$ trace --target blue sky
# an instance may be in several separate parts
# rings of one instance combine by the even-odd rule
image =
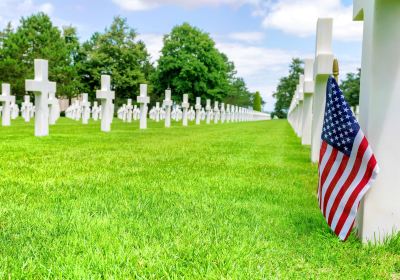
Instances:
[[[272,111],[274,103],[272,96],[280,77],[287,74],[288,66],[292,57],[308,58],[314,56],[315,40],[315,26],[318,17],[334,17],[334,54],[340,60],[342,77],[348,72],[355,72],[360,65],[361,53],[362,23],[352,22],[352,0],[346,0],[207,0],[79,0],[0,0],[0,29],[9,21],[17,26],[19,18],[40,11],[47,12],[57,26],[68,25],[76,26],[82,41],[87,40],[94,31],[102,31],[110,24],[114,16],[119,15],[127,18],[130,26],[136,29],[152,56],[153,61],[157,60],[162,44],[162,36],[170,31],[173,26],[186,22],[196,26],[210,34],[216,42],[218,48],[223,52],[235,63],[239,75],[244,78],[250,90],[254,91],[259,90],[267,103],[264,109]]]

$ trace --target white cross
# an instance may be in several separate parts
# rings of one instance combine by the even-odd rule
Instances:
[[[183,94],[183,100],[182,104],[183,114],[182,118],[183,122],[183,126],[187,126],[188,124],[188,109],[190,105],[188,101],[188,94]]]
[[[171,91],[172,90],[168,89],[166,90],[165,91],[165,98],[163,102],[165,107],[166,107],[165,123],[165,127],[170,127],[171,123],[171,108],[172,104],[171,95]]]
[[[210,124],[211,116],[211,101],[212,100],[208,99],[206,101],[206,123],[209,124]]]
[[[360,92],[360,125],[367,138],[378,161],[380,172],[375,182],[361,203],[357,223],[358,231],[363,241],[381,242],[387,237],[400,231],[400,205],[397,198],[400,197],[400,190],[399,186],[400,176],[398,165],[398,161],[400,157],[400,149],[397,144],[400,140],[400,132],[398,128],[400,116],[400,111],[398,105],[400,101],[400,35],[399,31],[400,21],[400,1],[392,0],[353,0],[354,20],[363,21],[363,43],[361,69],[362,69]]]
[[[333,63],[334,57],[332,51],[332,33],[333,19],[329,18],[319,18],[317,24],[317,28],[316,45],[314,67],[314,72],[315,88],[313,100],[312,134],[311,145],[311,158],[312,162],[318,162],[321,143],[321,138],[325,105],[326,101],[326,86],[328,78],[332,73],[333,69]]]
[[[196,103],[195,107],[196,113],[196,125],[199,125],[201,121],[201,108],[202,110],[201,101],[201,97],[196,97]]]
[[[11,122],[11,104],[12,98],[10,88],[10,84],[3,83],[2,86],[2,95],[0,95],[0,103],[3,103],[2,116],[2,126],[10,126]]]
[[[57,97],[56,99],[55,92],[50,92],[49,95],[48,106],[49,104],[49,123],[50,125],[54,125],[59,117],[60,113],[59,99],[58,101]]]
[[[96,91],[96,98],[101,100],[101,117],[102,115],[101,122],[101,130],[104,132],[109,132],[111,129],[111,124],[113,116],[113,104],[112,102],[115,98],[115,92],[111,90],[111,77],[108,75],[101,75],[101,89]]]
[[[88,102],[88,95],[87,93],[83,93],[82,96],[82,104],[81,102],[82,110],[82,124],[88,124],[88,122],[90,118],[90,102]]]
[[[147,129],[147,114],[148,108],[147,104],[150,102],[150,98],[147,95],[147,84],[140,84],[140,94],[141,95],[137,96],[137,102],[140,103],[140,129]]]
[[[35,76],[34,80],[25,80],[25,87],[26,91],[31,91],[35,92],[35,106],[36,110],[35,115],[35,136],[47,136],[49,133],[49,112],[48,101],[50,92],[56,92],[56,83],[48,81],[48,61],[41,59],[34,59],[34,68]]]

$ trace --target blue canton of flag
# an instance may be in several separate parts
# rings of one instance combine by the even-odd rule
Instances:
[[[350,155],[356,135],[360,129],[360,127],[349,106],[345,100],[344,96],[334,78],[330,77],[328,81],[326,101],[325,116],[323,126],[322,139],[332,146],[336,148],[346,155]]]

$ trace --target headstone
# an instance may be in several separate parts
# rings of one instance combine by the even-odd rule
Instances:
[[[34,80],[26,80],[25,85],[26,91],[30,91],[35,92],[35,136],[47,136],[49,133],[49,108],[48,101],[50,92],[56,92],[56,83],[48,81],[48,61],[41,59],[34,59],[34,68],[35,76]]]
[[[229,104],[226,105],[226,110],[225,114],[226,122],[229,123],[231,119],[231,107],[230,109],[231,105]]]
[[[155,121],[158,122],[160,121],[160,108],[161,110],[160,106],[160,102],[156,102],[155,113]]]
[[[96,121],[99,119],[99,114],[101,109],[99,108],[98,103],[99,102],[95,101],[93,102],[92,113],[92,118],[95,122]]]
[[[219,108],[218,103],[219,105],[218,101],[215,101],[214,104],[214,123],[217,124],[218,124],[219,120]]]
[[[81,102],[82,108],[82,124],[88,124],[90,117],[90,103],[88,101],[88,95],[87,93],[83,93],[82,96],[82,104]]]
[[[221,122],[221,123],[225,123],[226,118],[225,105],[224,103],[221,103],[220,107],[221,106],[220,114]]]
[[[132,99],[128,99],[127,102],[126,108],[127,112],[126,117],[128,123],[131,123],[132,121],[133,112]]]
[[[148,105],[146,105],[150,102],[150,98],[147,95],[147,84],[140,84],[140,94],[141,95],[137,96],[137,101],[140,105],[140,129],[147,129],[147,117]]]
[[[201,109],[201,114],[200,112],[201,117],[201,121],[204,121],[206,118],[206,113],[204,107]]]
[[[56,97],[55,94],[56,93],[51,91],[50,93],[49,91],[48,107],[49,105],[49,124],[52,125],[56,124],[56,122],[58,119],[60,115],[60,108],[59,101]]]
[[[206,101],[206,124],[210,124],[211,118],[211,101],[212,100],[208,99]]]
[[[303,119],[303,110],[304,94],[303,90],[304,82],[304,75],[300,75],[299,78],[299,83],[297,86],[298,104],[298,119],[297,117],[298,124],[298,128],[297,126],[298,132],[298,136],[301,137],[302,137]]]
[[[319,159],[319,155],[321,143],[321,138],[325,106],[327,81],[330,75],[332,75],[333,63],[334,57],[332,51],[332,30],[333,20],[330,18],[319,18],[317,24],[316,48],[314,66],[314,73],[315,89],[313,101],[312,141],[311,144],[311,158],[312,162],[317,163]]]
[[[0,97],[0,101],[2,104],[2,126],[10,126],[11,124],[11,104],[12,98],[10,88],[10,84],[3,83],[2,86],[2,94]]]
[[[17,104],[16,103],[16,98],[15,96],[11,96],[11,119],[13,120],[17,119],[17,118],[19,115],[19,108]]]
[[[115,98],[115,92],[111,90],[111,77],[108,75],[101,75],[101,89],[96,91],[96,98],[101,100],[101,131],[106,132],[112,131],[111,130],[111,124],[114,110],[113,101]]]
[[[357,221],[358,232],[364,242],[371,241],[382,242],[387,236],[400,232],[400,189],[399,185],[400,179],[399,165],[400,153],[400,132],[399,128],[400,112],[399,108],[400,100],[400,34],[399,30],[400,24],[400,1],[394,0],[372,0],[366,1],[354,0],[353,4],[354,10],[354,20],[364,20],[364,28],[362,58],[361,68],[362,68],[360,95],[360,124],[370,144],[379,163],[380,171],[372,188],[368,191],[360,205],[360,209]]]
[[[31,116],[31,112],[33,105],[30,101],[30,97],[29,95],[25,95],[24,97],[24,101],[21,106],[21,116],[24,118],[25,122],[30,122]]]
[[[196,114],[194,108],[193,110],[193,106],[190,106],[189,115],[189,119],[191,122],[195,120]]]
[[[303,105],[302,138],[302,145],[311,145],[311,139],[312,117],[312,104],[314,89],[313,70],[313,66],[314,62],[313,59],[304,59],[304,82],[303,86],[304,98]]]
[[[164,105],[166,109],[165,116],[165,127],[169,128],[171,125],[171,108],[172,104],[171,95],[171,91],[172,90],[168,89],[166,90],[165,91],[165,98],[163,102]]]
[[[196,97],[196,102],[195,106],[196,114],[196,125],[200,125],[201,121],[201,111],[202,107],[201,102],[201,97]]]
[[[188,98],[188,94],[183,94],[183,101],[181,107],[182,105],[182,111],[183,109],[182,116],[182,121],[183,126],[187,126],[188,124],[188,111],[189,105]]]

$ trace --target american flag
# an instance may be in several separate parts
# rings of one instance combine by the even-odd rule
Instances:
[[[376,160],[371,148],[358,123],[344,97],[335,79],[330,76],[327,86],[325,113],[322,133],[321,137],[322,141],[320,152],[319,165],[319,179],[318,194],[319,206],[329,226],[342,241],[347,239],[353,227],[358,207],[361,200],[365,194],[369,189],[379,170]]]

